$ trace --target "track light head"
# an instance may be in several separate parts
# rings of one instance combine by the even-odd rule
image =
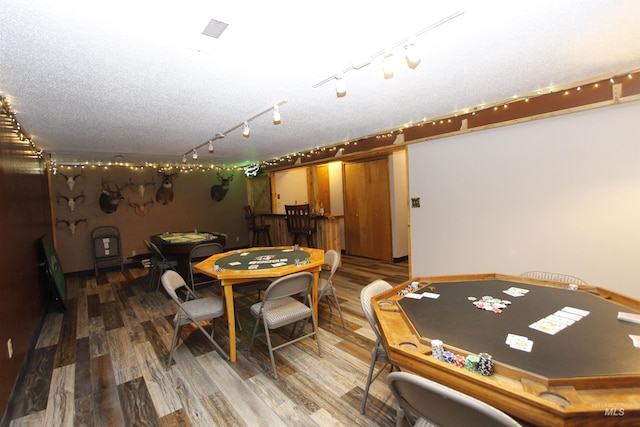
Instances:
[[[343,73],[339,73],[335,76],[336,84],[336,96],[339,97],[344,97],[346,94],[346,84],[345,82]]]
[[[250,136],[250,130],[249,125],[247,121],[245,121],[243,125],[243,130],[242,134],[245,138],[249,138]]]
[[[214,153],[213,141],[209,141],[208,148],[208,152],[212,154]]]
[[[281,116],[279,110],[278,105],[275,105],[273,109],[273,124],[276,125],[280,124],[281,122]]]
[[[406,60],[409,68],[413,69],[417,68],[421,61],[421,59],[418,53],[414,42],[409,42],[405,47]]]
[[[383,69],[384,77],[385,79],[389,79],[393,78],[395,69],[395,59],[393,53],[389,52],[384,56],[383,61]]]

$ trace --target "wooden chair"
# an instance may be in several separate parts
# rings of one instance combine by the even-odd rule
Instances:
[[[428,379],[412,374],[404,372],[395,372],[388,375],[388,382],[390,389],[398,404],[396,423],[397,427],[403,426],[405,416],[414,425],[462,426],[494,427],[520,427],[519,423],[509,416],[496,408],[470,396]]]
[[[309,204],[303,204],[301,205],[285,205],[287,227],[289,232],[293,237],[293,244],[299,244],[300,237],[306,236],[308,247],[315,247],[313,240],[314,223],[312,219]]]
[[[270,225],[258,224],[252,210],[251,206],[247,205],[244,206],[245,216],[248,228],[252,236],[252,242],[251,246],[258,246],[260,242],[260,237],[264,236],[266,246],[273,246],[270,236]]]
[[[548,272],[540,271],[528,271],[521,274],[521,277],[530,278],[541,280],[560,282],[569,284],[582,285],[587,285],[587,283],[581,279],[577,277],[570,275],[565,274]]]

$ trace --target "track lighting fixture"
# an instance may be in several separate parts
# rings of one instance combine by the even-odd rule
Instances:
[[[390,51],[384,56],[383,61],[383,69],[384,77],[385,79],[389,79],[393,78],[395,69],[395,58],[393,54]]]
[[[409,68],[414,69],[421,63],[421,59],[418,53],[414,42],[409,42],[405,47],[405,57]]]
[[[287,100],[283,100],[258,113],[229,129],[223,133],[218,133],[213,137],[197,146],[193,149],[186,152],[182,155],[182,163],[187,163],[187,155],[191,154],[195,161],[198,157],[197,149],[207,146],[209,154],[214,154],[214,148],[213,143],[218,140],[225,138],[226,135],[240,128],[243,129],[242,134],[245,138],[249,138],[250,134],[249,122],[250,122],[268,113],[273,112],[273,124],[280,124],[281,119],[279,107],[287,102]]]
[[[343,75],[350,71],[361,70],[381,56],[383,60],[383,65],[384,77],[388,79],[393,77],[395,65],[392,50],[396,49],[400,47],[404,47],[407,61],[409,67],[415,69],[419,64],[421,60],[414,52],[416,38],[446,23],[463,14],[463,11],[459,11],[438,21],[404,39],[401,40],[389,46],[388,50],[380,50],[366,58],[365,60],[349,66],[340,72],[329,77],[313,85],[312,88],[317,88],[333,80],[336,80],[336,93],[338,97],[344,96],[338,86],[341,79],[344,83]],[[345,88],[344,94],[347,93]]]
[[[336,96],[339,97],[344,97],[346,94],[346,84],[345,82],[343,73],[339,73],[335,76],[336,82]]]

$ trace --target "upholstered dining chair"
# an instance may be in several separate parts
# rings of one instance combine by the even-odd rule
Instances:
[[[315,336],[318,347],[318,352],[321,357],[320,339],[318,333],[317,321],[311,305],[310,293],[313,281],[313,274],[306,272],[301,272],[288,275],[274,280],[265,291],[263,300],[252,305],[250,309],[251,314],[257,319],[250,344],[252,349],[259,326],[263,325],[270,356],[274,379],[278,378],[275,362],[274,351],[287,345],[292,344],[305,338]],[[269,331],[304,320],[312,318],[313,327],[312,331],[306,334],[298,336],[277,346],[273,347]],[[303,302],[294,297],[302,292],[307,295]]]
[[[371,298],[379,294],[392,288],[388,282],[378,279],[365,286],[361,291],[360,300],[362,309],[367,320],[374,332],[376,337],[376,341],[371,351],[371,361],[362,401],[360,414],[364,414],[369,391],[371,385],[384,369],[387,365],[391,365],[391,371],[398,368],[390,362],[385,348],[382,342],[382,337],[376,323],[372,307]],[[377,362],[385,364],[373,375]]]
[[[309,247],[314,247],[313,234],[315,224],[311,217],[310,204],[302,204],[300,205],[285,205],[286,221],[288,231],[293,237],[293,244],[300,244],[300,237],[306,237],[307,243]]]
[[[249,230],[251,235],[251,246],[257,246],[260,244],[261,236],[264,236],[265,246],[272,246],[272,243],[270,235],[270,225],[258,224],[258,223],[250,205],[244,205],[245,219]]]
[[[516,427],[521,426],[517,421],[498,409],[470,396],[428,379],[406,372],[393,372],[388,375],[387,381],[391,391],[398,405],[397,410],[396,427],[403,427],[405,417],[415,426],[429,426],[436,425],[442,427],[452,426],[497,427]]]
[[[180,333],[182,326],[189,324],[194,323],[213,345],[215,349],[225,360],[229,360],[229,356],[225,353],[218,343],[213,339],[214,331],[213,323],[211,327],[210,335],[199,322],[205,320],[212,320],[220,317],[224,315],[225,309],[224,298],[216,295],[210,297],[200,298],[195,297],[180,274],[173,270],[167,270],[162,275],[161,280],[164,288],[178,308],[173,320],[174,330],[174,334],[167,363],[167,369],[170,368],[173,355]],[[186,298],[183,300],[178,297],[176,290],[183,287],[185,288]]]
[[[196,285],[201,286],[218,282],[218,280],[204,274],[200,273],[194,269],[195,265],[214,254],[221,253],[224,251],[223,247],[218,243],[202,243],[192,248],[189,255],[189,282],[191,290],[194,294]]]

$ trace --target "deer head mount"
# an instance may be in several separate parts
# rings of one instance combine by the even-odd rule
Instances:
[[[112,181],[106,181],[102,180],[102,192],[99,199],[99,204],[102,211],[108,214],[112,213],[116,211],[120,202],[123,198],[120,187],[116,183]],[[115,191],[111,185],[115,186]]]
[[[66,181],[68,187],[70,191],[73,191],[75,184],[76,179],[81,176],[83,175],[84,170],[82,170],[79,174],[71,175],[68,176],[60,172],[57,174],[63,177]]]
[[[129,206],[133,208],[136,215],[143,217],[147,215],[150,211],[150,210],[154,203],[152,199],[142,204],[134,203],[130,201],[128,201]]]
[[[173,199],[173,179],[177,176],[177,172],[170,173],[166,173],[159,171],[158,174],[162,176],[162,183],[156,194],[156,201],[164,205],[169,204]]]
[[[86,223],[86,219],[79,219],[74,221],[62,220],[56,219],[56,226],[58,226],[61,224],[65,224],[66,226],[70,231],[72,236],[75,235],[76,230],[78,225],[83,222]]]
[[[67,200],[66,201],[66,202],[71,212],[74,212],[75,208],[75,205],[79,202],[84,202],[85,198],[85,197],[82,191],[81,194],[75,197],[67,197],[58,193],[57,197],[56,195],[56,200],[57,204],[59,204],[61,199]]]
[[[143,198],[146,190],[146,187],[150,186],[151,188],[155,190],[155,183],[153,175],[152,178],[151,182],[144,181],[144,183],[137,184],[132,181],[132,178],[129,179],[129,187],[131,191],[135,192],[137,191],[140,198]]]
[[[211,198],[219,202],[223,200],[229,188],[229,184],[233,179],[234,175],[232,173],[225,178],[225,177],[218,172],[217,175],[220,184],[213,185],[211,188]]]

